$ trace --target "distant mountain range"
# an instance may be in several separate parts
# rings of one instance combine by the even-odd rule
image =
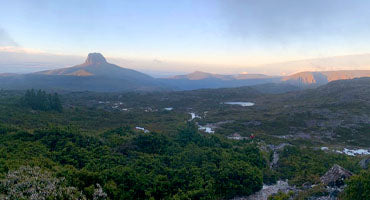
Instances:
[[[84,63],[73,67],[44,71],[21,75],[7,74],[9,75],[0,76],[0,81],[1,83],[0,88],[13,89],[24,89],[31,88],[52,89],[61,90],[82,91],[86,90],[91,91],[111,92],[120,91],[132,91],[136,90],[141,91],[167,90],[168,88],[152,77],[137,71],[120,67],[116,65],[108,63],[101,53],[90,53]]]
[[[332,71],[302,72],[287,76],[269,76],[261,74],[249,74],[227,75],[214,74],[197,71],[186,75],[180,75],[162,79],[162,82],[174,88],[182,90],[209,88],[234,87],[254,85],[272,83],[283,84],[285,88],[288,84],[300,88],[305,88],[321,86],[332,81],[350,79],[365,77],[370,77],[370,70],[342,70],[340,71]]]
[[[233,87],[237,87],[244,86],[261,84],[270,83],[277,83],[281,81],[281,77],[277,77],[260,74],[248,74],[226,75],[214,74],[197,71],[186,75],[179,75],[167,78],[159,79],[161,82],[177,90],[189,90],[205,88],[214,88]]]
[[[243,74],[231,75],[227,75],[213,74],[199,71],[195,71],[195,72],[185,75],[179,75],[168,78],[169,79],[183,79],[194,80],[211,79],[230,80],[236,80],[255,79],[262,79],[271,78],[273,77],[262,74]]]
[[[316,58],[300,60],[291,61],[276,63],[265,64],[253,67],[253,66],[247,67],[251,71],[267,71],[272,74],[279,74],[282,72],[286,72],[287,74],[291,74],[295,71],[303,72],[304,71],[327,71],[350,70],[366,70],[370,69],[370,53],[366,54],[361,54],[349,55],[326,57]],[[238,70],[240,71],[246,70],[242,68]]]
[[[282,81],[291,84],[296,85],[301,87],[314,86],[320,86],[332,81],[341,80],[351,79],[365,77],[370,77],[370,70],[342,70],[340,71],[332,71],[310,72],[304,72],[298,73],[285,77],[282,78]]]
[[[0,89],[23,89],[34,88],[60,90],[83,91],[117,92],[124,91],[147,91],[170,90],[190,90],[206,88],[222,88],[261,85],[258,88],[263,91],[265,87],[271,93],[278,91],[286,91],[319,86],[336,80],[351,79],[363,77],[370,77],[370,70],[352,70],[332,71],[302,72],[287,76],[269,76],[262,74],[245,74],[227,75],[215,74],[197,71],[189,74],[157,79],[143,73],[108,63],[101,53],[90,53],[84,63],[73,67],[50,70],[26,74],[0,74]],[[278,89],[280,87],[285,89]]]

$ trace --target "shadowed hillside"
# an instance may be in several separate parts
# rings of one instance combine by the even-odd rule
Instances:
[[[83,64],[72,67],[46,71],[43,71],[30,74],[1,76],[0,80],[2,83],[0,87],[7,89],[24,89],[35,88],[61,90],[82,91],[86,90],[91,91],[104,91],[108,92],[119,91],[134,91],[132,90],[144,91],[163,90],[165,88],[153,78],[143,73],[131,69],[123,68],[113,64],[108,63],[104,57],[99,53],[90,53]]]
[[[288,83],[303,87],[306,86],[316,86],[323,85],[329,82],[339,80],[351,79],[363,77],[370,77],[370,70],[344,70],[340,71],[332,71],[310,72],[302,72],[291,75],[283,78],[282,80]]]
[[[270,83],[276,83],[280,82],[281,77],[273,76],[269,76],[262,74],[247,74],[225,75],[208,73],[204,72],[197,71],[192,73],[184,75],[179,75],[167,78],[160,79],[161,82],[172,87],[177,90],[189,90],[209,88],[218,88],[237,87]]]

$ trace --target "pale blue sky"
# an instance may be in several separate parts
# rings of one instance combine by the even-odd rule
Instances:
[[[320,57],[364,53],[370,53],[370,1],[366,0],[183,0],[106,0],[0,0],[0,46],[19,46],[51,53],[57,53],[75,55],[85,55],[89,52],[101,52],[108,56],[115,57],[155,59],[169,61],[240,66],[247,66],[291,60]]]

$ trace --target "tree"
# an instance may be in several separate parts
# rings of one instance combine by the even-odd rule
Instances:
[[[50,105],[51,103],[51,109],[54,110],[59,111],[57,112],[62,112],[62,106],[61,102],[59,98],[59,95],[57,93],[53,93],[55,94],[51,97]]]
[[[362,171],[360,174],[352,176],[347,182],[347,187],[346,187],[344,192],[343,199],[348,200],[355,200],[370,199],[370,170],[366,170],[368,171]]]
[[[190,122],[185,127],[181,128],[178,130],[178,134],[176,140],[178,142],[183,146],[184,146],[192,142],[194,143],[199,142],[200,142],[202,138],[201,137],[195,124]]]
[[[237,195],[249,195],[258,190],[262,188],[262,172],[257,168],[252,166],[248,163],[243,161],[223,161],[220,165],[219,173],[217,177],[217,182],[216,182],[218,189],[216,190],[224,194],[222,195],[230,198]]]
[[[138,136],[134,141],[134,145],[136,145],[139,151],[147,153],[158,154],[163,153],[165,152],[167,147],[170,143],[167,137],[158,133],[154,133],[145,133]]]
[[[24,105],[31,108],[35,110],[44,110],[42,111],[54,110],[60,112],[62,112],[62,105],[58,94],[54,93],[53,95],[49,94],[46,94],[46,92],[41,90],[38,90],[37,92],[33,89],[29,90],[27,90],[23,98],[22,99]]]

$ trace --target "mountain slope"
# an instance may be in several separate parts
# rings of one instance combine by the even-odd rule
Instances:
[[[236,87],[258,85],[262,84],[283,83],[280,85],[274,85],[274,90],[279,86],[285,87],[290,85],[302,89],[324,85],[332,81],[358,78],[365,77],[370,77],[370,70],[341,70],[339,71],[315,71],[313,72],[309,71],[297,73],[292,75],[283,77],[275,76],[269,76],[261,74],[247,74],[227,75],[215,74],[197,71],[186,75],[179,75],[167,78],[160,79],[162,83],[163,83],[178,90],[189,90],[211,88],[221,88]]]
[[[219,88],[236,87],[253,85],[269,83],[275,83],[280,82],[280,77],[269,76],[261,74],[247,74],[227,75],[215,74],[198,71],[189,74],[183,75],[179,75],[167,78],[160,79],[162,83],[163,83],[178,90],[190,90],[208,88]]]
[[[168,79],[180,79],[195,80],[212,79],[229,80],[233,80],[252,79],[257,79],[272,78],[272,76],[268,76],[263,74],[245,74],[227,75],[215,74],[198,71],[196,71],[194,72],[189,74],[183,75],[179,75],[167,78]]]
[[[103,91],[107,92],[122,91],[133,91],[135,90],[144,91],[161,90],[166,88],[153,78],[143,73],[133,70],[125,68],[122,68],[116,65],[108,63],[104,57],[99,53],[90,53],[85,63],[72,67],[38,72],[30,74],[1,77],[0,80],[2,83],[1,88],[14,89],[40,88],[45,89],[54,89],[78,91],[86,90],[91,91]]]
[[[302,72],[291,75],[283,78],[282,80],[285,82],[299,86],[316,86],[323,85],[329,82],[339,80],[351,79],[365,77],[370,77],[370,70],[342,70],[340,71],[332,71],[310,72]]]
[[[90,53],[86,59],[85,63],[75,66],[68,68],[64,68],[60,69],[37,72],[34,74],[55,75],[90,76],[103,76],[113,78],[113,77],[122,79],[143,80],[148,81],[152,81],[155,79],[148,75],[131,69],[123,68],[113,64],[108,63],[101,53]]]
[[[301,60],[291,61],[276,63],[266,64],[253,67],[251,68],[256,71],[259,70],[268,70],[270,73],[279,74],[283,72],[289,74],[293,73],[297,71],[323,71],[346,70],[368,70],[370,65],[370,53],[366,54],[348,55],[340,56],[326,57]],[[245,70],[244,68],[239,70]]]
[[[342,104],[358,104],[357,105],[364,103],[370,106],[370,77],[365,77],[361,78],[357,78],[349,80],[338,80],[330,82],[327,84],[319,87],[313,90],[308,90],[302,91],[295,97],[300,99],[301,102],[305,102],[309,100],[311,104],[317,104],[317,102],[328,104],[333,104],[337,105]]]

